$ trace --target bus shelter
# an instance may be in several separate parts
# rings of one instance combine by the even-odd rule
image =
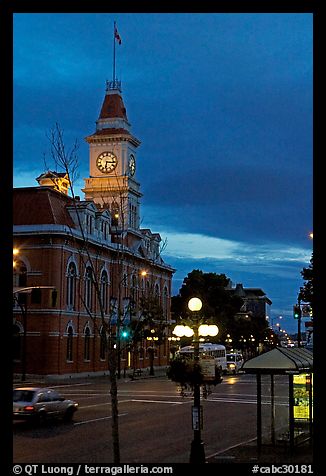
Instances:
[[[263,444],[276,446],[279,445],[288,445],[291,450],[297,445],[312,438],[313,406],[313,353],[305,348],[287,348],[277,347],[243,363],[242,369],[245,373],[256,374],[257,390],[257,448],[259,453]]]

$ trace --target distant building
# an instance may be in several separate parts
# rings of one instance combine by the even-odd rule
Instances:
[[[119,327],[130,323],[130,315],[139,317],[140,299],[146,297],[153,299],[162,310],[163,320],[168,324],[170,317],[171,283],[174,269],[164,262],[160,254],[161,235],[140,227],[140,185],[136,180],[136,150],[140,143],[131,133],[121,94],[121,84],[116,81],[107,84],[106,94],[94,134],[86,138],[90,148],[90,177],[85,179],[85,200],[68,196],[69,176],[48,170],[37,178],[39,186],[35,187],[18,188],[14,190],[14,247],[19,251],[14,259],[14,372],[43,375],[74,375],[108,372],[107,337],[101,321],[93,276],[95,272],[100,284],[100,292],[105,312],[105,318]],[[169,355],[168,338],[159,344],[145,338],[139,344],[133,356],[127,348],[121,354],[121,370],[135,366],[146,367],[150,365],[154,349],[154,366],[167,364]],[[116,317],[122,313],[122,321]]]
[[[243,306],[242,306],[239,314],[244,315],[241,317],[245,318],[246,314],[252,320],[263,322],[266,322],[266,305],[271,305],[272,301],[267,297],[264,291],[260,288],[244,288],[241,283],[237,283],[235,287],[226,288],[229,292],[242,298],[243,302]]]
[[[243,354],[245,358],[249,358],[263,351],[267,336],[266,306],[272,304],[272,302],[261,288],[245,288],[240,282],[233,287],[231,281],[230,284],[226,289],[230,294],[240,297],[243,303],[239,311],[235,314],[232,329],[227,341],[229,346],[239,349]]]

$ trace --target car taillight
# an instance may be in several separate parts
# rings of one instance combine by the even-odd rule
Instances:
[[[34,411],[34,407],[32,406],[25,406],[24,409],[26,411]]]

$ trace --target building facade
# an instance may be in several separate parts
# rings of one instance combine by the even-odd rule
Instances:
[[[89,177],[85,179],[85,201],[68,192],[70,183],[68,169],[63,173],[48,171],[36,178],[40,186],[14,189],[14,300],[13,320],[14,342],[14,373],[38,375],[88,375],[108,372],[108,339],[115,335],[119,362],[119,372],[135,367],[142,368],[167,364],[169,357],[168,337],[170,316],[171,282],[175,270],[163,261],[160,251],[161,238],[159,234],[140,227],[140,185],[136,178],[137,149],[141,142],[132,135],[121,93],[121,83],[108,81],[104,100],[94,134],[87,137],[90,153]],[[146,332],[140,333],[136,344],[130,345],[128,339],[123,340],[122,332],[137,328],[132,324],[146,320]]]

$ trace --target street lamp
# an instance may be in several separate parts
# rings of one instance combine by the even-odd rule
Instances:
[[[188,305],[189,310],[195,314],[190,328],[188,325],[176,325],[172,333],[178,337],[193,337],[194,357],[194,374],[198,376],[200,367],[199,360],[199,336],[216,336],[219,331],[218,327],[215,325],[200,324],[198,317],[198,312],[202,307],[202,301],[198,298],[194,297],[189,300]],[[202,410],[200,403],[200,384],[196,379],[193,385],[194,393],[194,404],[192,408],[192,425],[194,432],[194,437],[191,444],[190,463],[205,463],[205,458],[204,445],[201,439],[202,419],[203,421]]]
[[[190,463],[205,463],[205,456],[204,445],[201,439],[202,417],[200,401],[200,384],[195,381],[194,388],[194,404],[192,408],[192,425],[194,433],[191,445],[190,459]],[[194,334],[193,342],[194,346],[194,370],[196,371],[199,366],[199,332],[198,311],[200,311],[202,307],[202,301],[198,298],[194,297],[189,300],[188,305],[189,310],[195,314],[195,320],[193,328]]]

